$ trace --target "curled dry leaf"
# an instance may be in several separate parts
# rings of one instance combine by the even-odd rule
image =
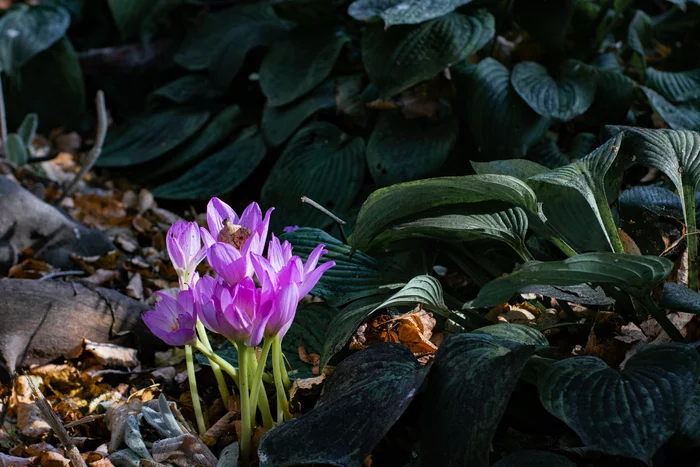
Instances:
[[[106,416],[111,436],[109,444],[109,453],[117,451],[124,441],[127,425],[127,420],[130,415],[137,415],[141,410],[143,404],[140,399],[136,398],[128,402],[117,402],[110,406],[106,413]]]
[[[151,452],[153,457],[156,462],[166,462],[182,467],[195,467],[199,466],[210,467],[215,467],[217,463],[217,459],[205,444],[198,438],[191,434],[185,434],[177,437],[160,440],[154,443]]]
[[[137,350],[112,344],[105,344],[93,342],[85,339],[85,350],[95,356],[98,362],[104,366],[130,368],[137,367],[140,363],[137,357]]]

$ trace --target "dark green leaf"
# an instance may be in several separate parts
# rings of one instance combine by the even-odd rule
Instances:
[[[665,282],[663,289],[662,294],[659,300],[659,306],[668,309],[672,311],[689,313],[700,314],[700,294],[680,284],[671,282]]]
[[[277,41],[271,46],[260,67],[260,84],[262,91],[268,99],[268,106],[275,107],[288,104],[309,92],[329,76],[344,45],[351,38],[334,28],[327,28],[323,30],[301,28],[292,32],[289,36]]]
[[[356,228],[350,240],[351,244],[358,249],[365,249],[377,235],[402,218],[438,207],[462,203],[473,203],[491,200],[496,200],[510,203],[536,215],[540,212],[534,192],[523,182],[513,177],[501,175],[471,175],[473,176],[435,178],[399,184],[378,190],[371,194],[363,205],[358,217]]]
[[[577,2],[573,0],[561,0],[553,3],[547,0],[515,0],[513,4],[513,13],[517,22],[532,36],[547,48],[557,50],[563,49],[567,30]]]
[[[675,130],[683,130],[700,131],[700,106],[692,102],[687,103],[683,102],[677,104],[673,104],[651,89],[642,86],[642,89],[649,100],[650,104],[659,116],[667,123],[669,127]]]
[[[132,39],[138,37],[145,19],[156,7],[158,2],[153,1],[133,0],[108,0],[108,4],[111,11],[115,23],[124,39]]]
[[[653,213],[657,216],[666,216],[678,219],[683,219],[683,210],[681,200],[679,196],[667,189],[656,186],[636,186],[622,192],[619,198],[620,209],[623,214],[628,209],[642,209]]]
[[[102,153],[96,165],[106,167],[122,167],[134,165],[150,161],[155,159],[181,144],[188,139],[204,126],[211,114],[207,111],[197,111],[174,108],[151,114],[145,114],[129,122],[119,130],[109,133]]]
[[[325,303],[310,303],[299,305],[294,320],[282,343],[282,347],[286,360],[291,367],[290,377],[301,379],[314,377],[312,365],[301,360],[298,349],[302,345],[307,353],[321,355],[326,337],[326,333],[330,323],[339,312],[337,309]]]
[[[596,83],[594,69],[576,60],[566,60],[559,67],[556,79],[550,76],[546,68],[538,63],[530,62],[521,62],[514,67],[511,77],[511,82],[514,88],[535,112],[544,117],[567,121],[584,113],[592,104],[596,89]]]
[[[26,115],[26,116],[19,127],[17,133],[27,147],[31,146],[33,141],[36,136],[38,125],[38,116],[34,113]]]
[[[459,121],[453,117],[447,117],[434,122],[422,118],[409,120],[405,119],[399,110],[383,112],[373,130],[367,146],[367,161],[370,172],[377,185],[382,186],[424,178],[436,172],[444,163],[457,139],[459,127]]]
[[[545,451],[533,450],[526,450],[513,453],[493,464],[493,467],[576,467],[576,464],[564,456]]]
[[[700,69],[680,72],[672,72],[662,71],[651,68],[647,68],[646,72],[647,76],[646,85],[653,89],[667,100],[674,102],[684,101],[689,93],[695,92],[700,86]]]
[[[423,418],[424,426],[431,428],[422,431],[420,458],[422,466],[466,466],[484,467],[489,465],[489,454],[491,441],[521,372],[534,350],[535,346],[522,346],[508,347],[501,345],[501,340],[488,335],[462,334],[451,336],[440,345],[429,378]]]
[[[189,74],[181,77],[155,90],[152,95],[166,99],[179,104],[186,103],[195,99],[200,100],[212,99],[221,95],[221,91],[213,86],[207,77],[199,74]]]
[[[529,326],[514,324],[495,324],[497,325],[486,326],[472,331],[472,334],[486,334],[503,341],[509,341],[517,344],[534,346],[539,347],[548,347],[549,343],[546,337],[539,331]]]
[[[313,122],[301,129],[291,140],[280,158],[273,168],[262,189],[261,196],[262,203],[267,206],[274,206],[278,209],[272,223],[274,231],[288,225],[297,225],[317,227],[324,227],[333,222],[326,215],[300,201],[301,196],[307,196],[332,211],[344,211],[350,208],[364,181],[364,142],[361,137],[350,138],[335,126],[324,122]]]
[[[634,294],[640,294],[651,289],[655,285],[660,282],[671,272],[672,262],[660,257],[609,253],[587,253],[575,256],[562,261],[542,262],[528,262],[520,269],[505,277],[496,279],[482,288],[477,297],[469,304],[475,308],[489,307],[507,302],[516,292],[529,285],[571,286],[585,283],[610,284]]]
[[[240,70],[248,52],[256,47],[270,44],[291,27],[291,23],[279,19],[270,5],[251,5],[231,8],[207,15],[205,19],[188,32],[180,48],[174,57],[175,62],[187,69],[194,71],[209,69],[213,82],[221,88],[227,88],[232,80]]]
[[[5,72],[17,70],[39,53],[49,48],[64,36],[70,24],[70,14],[64,9],[50,3],[44,3],[30,7],[19,3],[17,8],[6,13],[0,19],[0,69]]]
[[[409,405],[422,383],[427,371],[415,359],[413,355],[407,348],[397,344],[377,344],[350,357],[339,365],[325,383],[322,395],[314,409],[307,413],[282,424],[263,435],[258,451],[261,467],[271,466],[280,467],[304,464],[328,464],[351,467],[359,466]],[[313,443],[299,443],[303,439],[313,440]]]
[[[367,20],[380,16],[388,26],[400,24],[416,24],[448,14],[460,6],[471,2],[473,0],[356,0],[348,7],[348,14],[358,20]]]
[[[409,306],[413,307],[417,304],[423,305],[426,309],[436,311],[446,311],[447,307],[444,301],[442,293],[442,288],[438,280],[431,276],[426,275],[422,275],[413,278],[400,290],[376,307],[372,312],[384,308],[402,306]]]
[[[527,153],[527,159],[536,163],[550,169],[561,167],[570,163],[570,157],[559,148],[556,141],[545,136],[542,140],[530,147]]]
[[[579,436],[587,449],[638,459],[650,463],[651,458],[661,446],[676,430],[688,402],[692,396],[700,375],[700,358],[696,350],[683,344],[665,344],[641,348],[628,362],[622,371],[614,370],[597,357],[574,357],[554,363],[541,377],[538,383],[540,398],[545,408],[572,428]]]
[[[362,37],[362,49],[363,59],[368,75],[382,97],[390,97],[422,81],[432,78],[449,66],[459,63],[483,47],[495,34],[494,17],[488,13],[480,13],[470,16],[452,13],[416,26],[397,26],[385,30],[382,24],[376,23],[367,26]]]
[[[585,284],[580,285],[566,286],[561,286],[557,287],[544,285],[532,285],[521,288],[517,293],[524,294],[536,294],[555,299],[559,301],[564,301],[586,305],[609,305],[615,302],[606,296],[604,291],[599,287],[594,288]]]
[[[180,177],[153,190],[153,195],[159,198],[170,199],[198,199],[207,200],[214,196],[220,196],[231,191],[243,182],[257,167],[266,155],[266,147],[258,130],[254,128],[243,132],[239,138],[230,144],[201,162]]]
[[[643,10],[636,10],[635,14],[628,26],[627,45],[634,51],[632,63],[644,78],[645,68],[646,70],[646,50],[653,47],[654,26],[650,17]]]
[[[679,450],[684,451],[700,447],[700,386],[697,386],[691,399],[685,408],[681,417],[679,428],[671,440],[671,445]]]
[[[301,125],[307,119],[320,110],[334,107],[336,103],[335,84],[332,79],[322,84],[298,101],[279,107],[272,107],[268,105],[264,106],[261,126],[265,140],[270,146],[276,147],[285,142]]]
[[[477,174],[496,174],[512,176],[521,180],[525,180],[531,177],[548,171],[548,168],[537,163],[522,159],[515,159],[511,160],[499,160],[488,162],[476,162],[472,161],[471,164]]]
[[[463,79],[467,94],[467,120],[473,136],[483,153],[493,159],[514,158],[521,158],[527,153],[529,148],[541,138],[549,127],[549,119],[539,116],[526,104],[511,85],[510,72],[500,63],[494,59],[486,58],[477,65],[466,68],[464,78],[457,77],[457,88]],[[507,139],[502,136],[508,134]]]
[[[30,156],[27,147],[22,139],[18,134],[13,133],[9,134],[5,146],[6,157],[18,167],[26,164]]]
[[[613,65],[605,63],[601,65],[605,68],[597,68],[596,92],[594,100],[589,112],[594,115],[599,119],[606,122],[622,122],[626,120],[627,114],[633,101],[635,88],[637,83],[622,73],[617,62],[613,55],[611,60],[615,60]],[[618,65],[616,69],[614,65]]]

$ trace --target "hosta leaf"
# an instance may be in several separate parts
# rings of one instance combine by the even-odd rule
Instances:
[[[577,2],[573,0],[561,0],[553,3],[546,0],[515,0],[513,4],[513,13],[517,22],[532,36],[543,45],[549,49],[559,50],[563,49],[567,30]]]
[[[462,61],[483,47],[494,36],[495,26],[493,15],[484,12],[469,16],[452,13],[416,26],[399,26],[386,29],[379,23],[367,25],[362,37],[362,51],[364,64],[371,81],[376,87],[382,97],[390,97],[422,81],[432,78],[446,68]]]
[[[491,441],[524,366],[535,350],[535,346],[503,346],[501,340],[488,335],[461,334],[451,336],[440,345],[430,374],[422,419],[425,425],[432,428],[422,431],[420,450],[421,466],[468,466],[484,467],[489,465],[489,454]]]
[[[642,86],[643,90],[653,108],[670,127],[675,130],[683,130],[700,131],[700,105],[692,102],[687,103],[683,102],[677,104],[673,104],[651,89]]]
[[[483,153],[493,159],[520,158],[526,154],[529,148],[541,138],[549,126],[549,119],[542,117],[533,111],[520,97],[511,84],[509,71],[495,59],[486,58],[477,65],[466,68],[466,75],[462,78],[456,77],[460,83],[463,78],[467,92],[467,121],[473,136]],[[504,132],[508,134],[508,138],[503,137]]]
[[[362,207],[358,217],[356,228],[350,240],[353,246],[361,250],[366,248],[377,235],[402,218],[438,207],[462,203],[473,203],[491,200],[505,201],[536,215],[540,212],[534,192],[523,182],[513,177],[501,175],[471,175],[473,176],[435,178],[399,184],[378,190],[371,194]]]
[[[514,68],[511,75],[511,82],[514,88],[533,110],[541,116],[566,121],[583,114],[592,104],[596,90],[594,69],[576,60],[566,60],[559,67],[556,79],[552,77],[544,66],[534,62],[520,62]]]
[[[248,52],[256,47],[270,44],[291,27],[292,23],[284,21],[277,17],[272,7],[268,5],[253,5],[230,8],[207,15],[205,19],[188,32],[173,59],[181,66],[192,71],[209,70],[213,82],[221,88],[226,88],[240,70]]]
[[[0,19],[0,70],[5,72],[17,70],[35,56],[50,47],[64,36],[70,24],[70,14],[65,9],[50,3],[44,3],[30,7],[20,3],[16,8],[5,13]]]
[[[553,189],[550,185],[556,185],[574,189],[583,196],[594,213],[599,224],[606,235],[609,246],[614,251],[623,251],[609,205],[607,194],[611,187],[615,188],[620,186],[622,174],[622,166],[617,159],[623,135],[617,135],[580,161],[549,171],[534,176],[529,179],[538,196],[551,200],[550,204],[545,202],[545,212],[554,212],[554,203],[559,204],[558,209],[564,209],[561,203],[556,203],[557,196],[561,196],[561,190]],[[560,226],[559,230],[564,231],[564,226]],[[550,206],[550,211],[546,210]]]
[[[153,160],[180,145],[204,126],[210,115],[208,111],[196,111],[181,109],[170,109],[151,114],[145,114],[130,121],[123,127],[109,134],[101,155],[97,162],[97,166],[108,167],[122,167],[135,165]]]
[[[282,349],[291,369],[294,378],[301,379],[314,377],[312,365],[301,360],[298,349],[302,346],[307,353],[321,355],[326,337],[326,333],[333,318],[338,315],[339,311],[326,303],[309,303],[299,305],[292,324],[285,336],[282,345]]]
[[[413,278],[400,290],[376,307],[373,312],[383,308],[402,306],[409,306],[413,307],[417,304],[423,305],[426,309],[436,311],[447,310],[442,294],[442,288],[438,280],[432,276],[422,275]]]
[[[121,34],[122,38],[127,40],[138,37],[144,19],[152,12],[159,2],[144,2],[140,0],[108,0],[107,2],[111,11],[114,21]]]
[[[460,6],[469,3],[473,0],[356,0],[348,7],[348,14],[358,20],[367,20],[377,17],[381,17],[387,26],[402,24],[416,24],[448,14]]]
[[[586,305],[609,305],[615,302],[606,296],[604,291],[599,287],[594,288],[586,284],[556,287],[545,285],[537,285],[527,286],[519,290],[520,294],[532,293],[556,299],[560,301],[564,301]]]
[[[371,244],[371,248],[376,248],[400,240],[408,238],[430,238],[448,241],[468,241],[490,239],[504,242],[508,245],[525,260],[532,259],[527,247],[525,239],[528,227],[528,219],[526,213],[521,209],[516,207],[505,211],[488,214],[460,215],[445,215],[437,217],[428,217],[390,227],[387,231],[379,235]]]
[[[683,219],[683,213],[682,202],[678,195],[665,188],[654,186],[636,186],[624,191],[619,197],[620,209],[623,214],[627,208],[634,208],[647,210],[659,216],[665,216],[672,217],[676,219]]]
[[[198,74],[189,74],[181,77],[153,91],[152,96],[156,97],[160,97],[179,104],[186,103],[195,99],[211,99],[219,96],[223,93],[213,86],[206,76]]]
[[[496,279],[481,289],[477,297],[469,304],[475,308],[489,307],[506,302],[518,291],[529,285],[571,286],[586,283],[609,284],[634,294],[640,294],[651,289],[655,285],[660,282],[671,272],[672,262],[661,257],[609,253],[587,253],[575,256],[562,261],[542,262],[528,262],[520,269],[505,277]]]
[[[339,364],[324,385],[323,392],[314,409],[307,413],[284,423],[262,435],[258,452],[261,467],[280,467],[304,464],[328,464],[351,467],[360,465],[408,406],[424,380],[427,370],[418,363],[413,355],[407,348],[400,345],[383,343],[372,346],[351,356]],[[313,439],[315,443],[299,443],[300,439]]]
[[[517,344],[526,345],[530,345],[538,347],[549,346],[547,338],[539,331],[529,326],[514,324],[495,324],[497,325],[486,326],[472,331],[472,334],[486,334],[504,341],[509,341]]]
[[[596,75],[596,91],[594,100],[589,112],[605,122],[624,122],[627,116],[628,111],[633,101],[635,88],[638,84],[630,78],[623,74],[622,70],[616,60],[611,54],[614,65],[610,65],[603,63],[598,65]]]
[[[700,386],[697,386],[691,399],[686,406],[680,421],[679,428],[671,440],[674,447],[679,450],[684,451],[700,447]]]
[[[680,284],[671,282],[665,282],[659,302],[659,306],[673,311],[697,314],[700,314],[700,294]]]
[[[531,177],[548,171],[548,168],[535,162],[522,159],[515,159],[511,160],[499,160],[488,162],[476,162],[472,161],[471,164],[477,174],[499,174],[512,176],[521,180],[525,180]]]
[[[654,32],[654,26],[652,20],[646,13],[641,10],[636,10],[635,14],[630,22],[628,26],[627,45],[634,51],[632,64],[636,67],[640,74],[644,77],[646,66],[646,50],[652,47]]]
[[[337,127],[325,122],[313,122],[301,129],[288,144],[282,155],[271,171],[262,189],[261,200],[264,205],[277,207],[277,216],[272,220],[273,230],[289,225],[324,227],[333,222],[326,215],[307,205],[301,203],[300,198],[305,195],[333,211],[343,211],[350,208],[364,181],[364,141],[361,137],[349,138]]]
[[[5,152],[8,159],[18,167],[26,164],[30,156],[28,149],[21,137],[17,134],[13,133],[8,135],[5,145]]]
[[[533,450],[526,450],[513,453],[493,464],[493,467],[574,467],[577,465],[564,456],[545,451]]]
[[[169,199],[209,199],[214,196],[220,196],[231,191],[243,182],[257,167],[266,155],[266,149],[261,134],[254,128],[243,132],[238,139],[207,158],[189,170],[180,177],[154,189],[152,194],[158,198]]]
[[[545,136],[542,140],[530,147],[527,153],[527,159],[533,161],[533,162],[550,169],[561,167],[570,163],[570,157],[559,148],[557,142]]]
[[[344,45],[351,38],[334,28],[327,28],[322,30],[301,28],[292,32],[289,36],[277,41],[271,46],[260,67],[260,87],[268,100],[267,104],[272,107],[288,104],[310,91],[327,78],[333,68]]]
[[[37,114],[33,113],[25,116],[25,117],[18,129],[17,133],[28,148],[32,143],[36,136],[38,125],[38,118]]]
[[[434,122],[422,118],[409,120],[405,119],[399,110],[381,113],[369,139],[366,153],[368,168],[377,185],[384,186],[419,179],[434,173],[443,165],[458,136],[459,122],[455,117],[446,117]]]
[[[335,86],[334,81],[326,81],[301,99],[281,107],[272,107],[268,105],[264,106],[261,126],[265,140],[270,146],[276,147],[285,142],[301,125],[307,119],[320,110],[334,107],[336,103]]]
[[[240,448],[238,442],[234,442],[223,449],[219,457],[216,467],[237,467],[239,464]]]
[[[614,370],[597,357],[575,357],[560,361],[550,366],[541,377],[538,383],[540,398],[545,408],[554,415],[562,420],[578,434],[586,448],[611,454],[633,458],[649,463],[651,458],[661,446],[675,431],[680,421],[687,403],[692,396],[700,375],[700,358],[696,349],[682,344],[665,344],[644,347],[629,360],[622,371]]]
[[[700,69],[678,72],[672,72],[662,71],[651,68],[647,68],[646,72],[647,76],[646,84],[666,99],[675,102],[684,101],[687,95],[696,91],[700,86]]]
[[[166,155],[162,163],[152,172],[152,176],[156,177],[166,173],[183,167],[201,157],[207,155],[220,143],[232,134],[236,128],[242,124],[241,113],[240,107],[235,104],[224,109],[218,114],[213,117],[198,133],[180,147],[175,149],[173,154]]]

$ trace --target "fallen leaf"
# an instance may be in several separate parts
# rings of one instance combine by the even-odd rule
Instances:
[[[113,344],[107,344],[97,343],[85,340],[85,350],[94,355],[98,362],[105,366],[129,368],[137,367],[140,363],[137,357],[137,350],[120,346]]]
[[[143,300],[144,298],[143,282],[140,274],[135,272],[129,281],[127,286],[125,290],[127,295],[135,299],[139,300]]]
[[[0,452],[0,467],[28,467],[33,464],[34,458],[24,458],[12,456],[7,455]]]
[[[70,466],[70,462],[68,458],[55,451],[43,451],[38,457],[39,464],[43,467],[66,467]]]

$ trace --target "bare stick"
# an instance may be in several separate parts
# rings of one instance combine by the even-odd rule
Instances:
[[[97,116],[98,122],[95,142],[92,148],[89,152],[86,160],[76,176],[65,189],[57,204],[59,204],[65,197],[70,195],[75,189],[78,183],[82,178],[93,166],[101,153],[107,131],[107,114],[104,97],[104,93],[101,90],[97,92],[96,101]]]
[[[7,128],[6,115],[4,99],[4,94],[3,90],[1,76],[0,78],[0,136],[2,139],[3,150],[4,152],[4,147],[6,143],[8,135]]]
[[[85,273],[84,271],[78,270],[70,270],[66,271],[60,271],[51,273],[37,280],[48,280],[53,279],[58,277],[62,277],[74,275],[84,275]]]
[[[338,226],[341,236],[343,243],[348,244],[347,237],[342,226],[346,224],[346,222],[335,215],[327,209],[318,203],[309,198],[305,196],[302,196],[301,199],[302,202],[310,205],[316,209],[323,213],[334,221]]]

